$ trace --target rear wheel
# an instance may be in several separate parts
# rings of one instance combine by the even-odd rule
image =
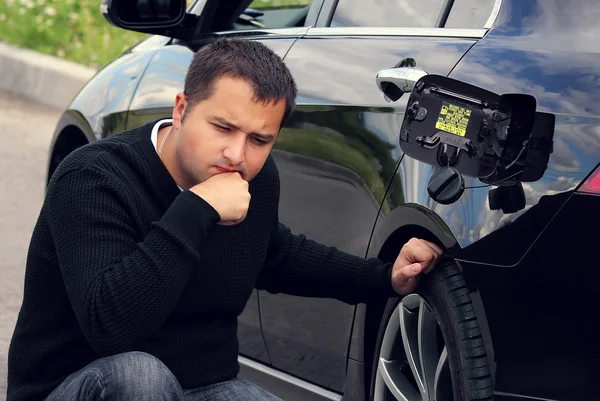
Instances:
[[[493,383],[485,347],[475,312],[463,277],[454,262],[448,262],[438,266],[431,274],[423,276],[417,291],[400,299],[393,299],[389,301],[384,312],[377,338],[370,395],[373,401],[401,400],[406,401],[459,401],[492,400]]]

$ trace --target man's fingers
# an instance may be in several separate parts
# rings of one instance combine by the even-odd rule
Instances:
[[[423,263],[423,272],[426,274],[430,272],[435,266],[439,261],[444,252],[439,246],[431,242],[424,240],[417,240],[413,242],[416,248],[414,254],[416,261]],[[419,248],[418,252],[416,249]]]
[[[411,278],[419,275],[423,271],[421,263],[415,263],[401,268],[397,274],[397,279],[399,284],[406,283]]]
[[[392,280],[394,288],[401,294],[407,294],[413,291],[416,287],[419,281],[421,273],[430,273],[442,257],[444,253],[441,247],[431,242],[414,238],[405,244],[396,260]]]
[[[423,247],[424,247],[435,254],[438,257],[443,255],[444,251],[437,245],[431,242],[424,240],[420,240],[417,244]]]
[[[434,243],[425,240],[421,241],[428,245],[440,256],[444,254],[444,253],[443,249]]]
[[[438,253],[430,246],[426,242],[419,240],[411,241],[405,249],[406,254],[405,255],[407,262],[420,263],[423,270],[428,271],[428,269],[434,265],[436,261],[439,257]]]
[[[413,263],[415,264],[408,265],[401,269],[395,269],[393,273],[392,282],[394,289],[400,294],[404,295],[414,291],[419,281],[419,276],[422,270],[422,266],[418,263]]]
[[[431,252],[435,253],[435,256],[429,266],[424,269],[424,273],[427,274],[431,271],[432,271],[435,266],[440,260],[444,252],[443,251],[440,247],[433,243],[427,241],[423,241],[424,245],[428,247]]]

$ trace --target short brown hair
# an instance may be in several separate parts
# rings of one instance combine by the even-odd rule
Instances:
[[[214,82],[223,75],[227,75],[243,79],[252,85],[256,101],[269,102],[284,99],[286,106],[282,124],[291,114],[295,106],[295,101],[297,90],[295,82],[289,70],[280,57],[265,45],[257,41],[236,38],[234,39],[220,38],[204,46],[194,55],[185,78],[184,94],[191,106],[211,96],[214,89]]]

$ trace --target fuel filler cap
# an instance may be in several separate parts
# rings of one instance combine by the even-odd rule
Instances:
[[[452,167],[448,166],[444,166],[435,171],[430,178],[427,189],[430,197],[438,203],[447,205],[456,202],[463,194],[465,187],[465,181],[459,171]]]

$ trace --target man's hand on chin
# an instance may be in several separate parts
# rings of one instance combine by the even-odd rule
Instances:
[[[414,291],[417,286],[422,273],[427,274],[432,271],[439,261],[444,251],[438,246],[430,242],[412,237],[402,248],[394,264],[392,272],[392,285],[395,291],[401,295],[406,295]]]

